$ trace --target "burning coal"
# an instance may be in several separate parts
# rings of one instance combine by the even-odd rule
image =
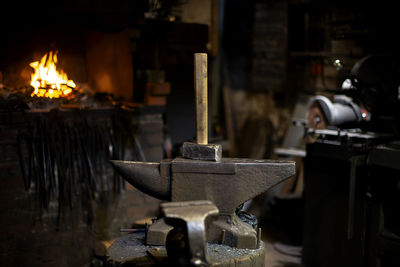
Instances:
[[[63,72],[63,70],[57,68],[57,52],[50,51],[43,56],[40,61],[36,61],[29,64],[34,69],[34,73],[31,76],[31,85],[34,89],[31,96],[43,97],[52,98],[57,98],[66,97],[72,94],[74,89],[75,89],[76,85],[73,80],[69,80],[67,74]]]

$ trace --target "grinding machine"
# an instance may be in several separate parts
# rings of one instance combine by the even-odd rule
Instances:
[[[264,266],[265,256],[264,244],[261,240],[261,229],[239,218],[235,212],[239,205],[265,192],[275,185],[294,175],[295,171],[295,163],[290,161],[263,160],[228,158],[223,158],[221,145],[208,144],[207,127],[207,54],[197,53],[194,55],[195,67],[196,132],[196,143],[185,142],[182,147],[182,156],[174,159],[166,159],[158,163],[150,162],[112,161],[115,170],[127,181],[140,190],[152,196],[165,201],[161,205],[162,216],[146,227],[145,232],[135,232],[117,239],[109,248],[107,254],[109,261],[118,265],[179,266]]]

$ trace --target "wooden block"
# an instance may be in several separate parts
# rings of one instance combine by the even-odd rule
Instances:
[[[156,218],[157,217],[144,217],[146,218],[139,219],[133,222],[132,227],[137,228],[143,228],[147,225],[151,225]]]
[[[154,96],[163,96],[167,95],[171,93],[171,84],[168,82],[161,83],[151,82],[147,82],[146,85],[146,94]]]
[[[145,104],[151,106],[159,106],[166,105],[166,103],[167,101],[165,96],[153,96],[149,95],[145,97]]]

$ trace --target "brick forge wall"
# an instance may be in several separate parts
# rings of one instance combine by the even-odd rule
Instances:
[[[163,147],[164,135],[163,131],[164,125],[162,115],[163,114],[158,112],[151,111],[144,112],[138,116],[135,124],[137,128],[137,139],[143,152],[146,161],[151,162],[160,162],[164,157]],[[122,202],[120,201],[123,206],[121,216],[125,216],[127,225],[131,224],[133,221],[141,219],[145,217],[156,217],[159,212],[159,208],[160,200],[152,197],[138,190],[128,183],[126,181],[126,190],[124,193]]]
[[[291,112],[296,100],[296,94],[292,93],[287,86],[288,22],[288,3],[284,1],[263,1],[255,0],[252,4],[236,3],[227,3],[226,18],[224,31],[227,72],[226,78],[227,94],[227,102],[231,104],[232,114],[232,126],[230,130],[234,136],[235,145],[231,157],[266,158],[274,157],[273,148],[280,145],[290,121]]]
[[[125,182],[125,190],[120,196],[115,214],[109,223],[107,239],[113,239],[124,234],[119,233],[119,228],[130,228],[133,223],[139,220],[151,217],[153,218],[159,216],[159,205],[161,201],[138,190],[127,182]],[[139,147],[133,145],[132,151],[127,151],[125,160],[138,160],[138,149],[141,149],[146,161],[151,162],[159,162],[164,158],[163,147],[164,136],[163,131],[164,125],[162,115],[162,111],[158,107],[148,108],[143,108],[135,118],[136,136],[139,146]]]
[[[20,129],[24,126],[24,121],[12,120],[2,112],[0,127],[0,266],[88,266],[97,250],[100,241],[111,240],[121,235],[119,228],[129,228],[134,221],[146,217],[153,217],[158,215],[159,200],[146,195],[129,185],[119,194],[115,194],[105,203],[93,203],[93,222],[89,225],[82,219],[84,212],[78,203],[71,209],[66,209],[59,228],[57,230],[57,206],[55,201],[51,202],[48,211],[39,209],[38,199],[34,189],[25,190],[22,176],[19,167],[16,138]],[[142,131],[142,137],[147,136],[147,131]],[[162,148],[158,157],[162,158]],[[151,154],[145,151],[150,159]],[[153,159],[157,159],[153,151]],[[162,120],[157,122],[162,124]],[[161,147],[161,137],[159,145]],[[105,252],[100,250],[100,254]]]
[[[164,140],[164,127],[162,115],[161,113],[151,113],[149,114],[145,114],[139,115],[136,122],[137,130],[137,139],[143,151],[144,156],[146,161],[153,162],[160,162],[163,158],[163,154],[164,154],[162,145]]]

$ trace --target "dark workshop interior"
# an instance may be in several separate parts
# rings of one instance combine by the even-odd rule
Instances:
[[[399,10],[395,1],[314,0],[55,0],[45,1],[3,1],[1,5],[0,82],[0,266],[49,266],[53,267],[152,266],[386,267],[400,267],[400,65]]]

